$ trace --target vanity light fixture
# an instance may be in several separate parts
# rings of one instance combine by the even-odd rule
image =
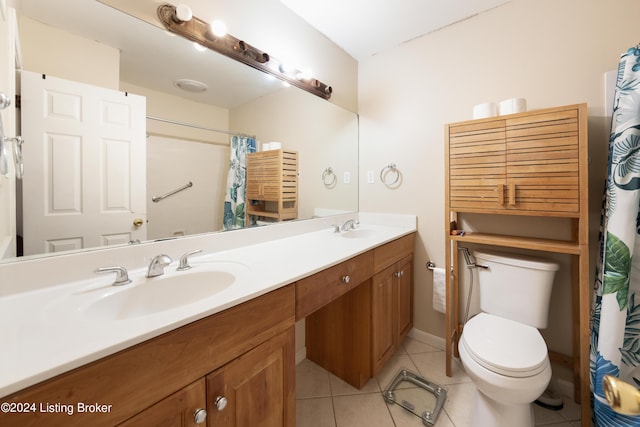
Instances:
[[[329,99],[332,93],[332,88],[316,79],[307,76],[298,70],[283,71],[282,63],[268,54],[229,34],[218,36],[213,28],[204,21],[192,15],[191,10],[188,6],[184,5],[175,6],[170,4],[163,4],[157,9],[158,17],[168,31],[182,36],[203,46],[264,72],[272,75],[294,86],[298,87],[322,98]]]

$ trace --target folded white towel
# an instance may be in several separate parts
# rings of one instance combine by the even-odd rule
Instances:
[[[433,309],[438,312],[445,313],[446,311],[446,282],[445,269],[441,268],[433,268]]]

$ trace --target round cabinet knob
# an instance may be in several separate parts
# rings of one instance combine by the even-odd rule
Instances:
[[[207,412],[205,409],[199,408],[194,412],[194,422],[197,424],[201,424],[205,421],[207,416]]]
[[[220,411],[224,410],[227,405],[228,401],[227,401],[226,397],[222,396],[218,396],[214,401],[214,405],[215,405],[218,411]]]
[[[349,283],[351,279],[349,275],[346,275],[342,277],[342,282],[346,284],[348,284]]]
[[[133,221],[133,226],[137,228],[142,226],[144,223],[143,219],[139,218],[135,218]]]

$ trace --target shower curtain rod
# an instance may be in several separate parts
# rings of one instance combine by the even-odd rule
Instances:
[[[146,118],[152,120],[167,123],[188,127],[195,128],[208,131],[221,133],[231,135],[242,136],[247,137],[256,138],[256,136],[237,132],[232,132],[213,128],[205,127],[198,125],[187,123],[166,119],[161,118],[153,116],[146,116]]]

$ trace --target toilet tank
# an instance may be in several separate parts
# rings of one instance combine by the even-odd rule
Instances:
[[[490,251],[479,250],[474,252],[475,263],[489,268],[477,268],[480,292],[480,307],[482,311],[532,326],[539,329],[547,328],[548,312],[554,276],[559,267],[558,263],[539,258],[525,255]]]

